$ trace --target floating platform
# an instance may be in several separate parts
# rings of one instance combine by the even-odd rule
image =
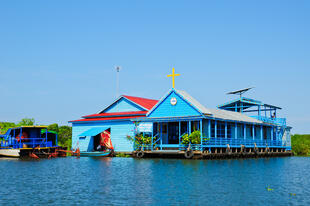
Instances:
[[[293,153],[291,151],[287,151],[283,149],[277,148],[270,148],[267,150],[263,148],[255,150],[248,148],[240,149],[242,148],[237,148],[227,151],[225,148],[215,149],[211,151],[191,151],[169,150],[165,150],[143,151],[135,151],[130,154],[136,158],[167,158],[190,159],[226,159],[249,158],[256,158],[277,157],[282,157],[293,156]]]

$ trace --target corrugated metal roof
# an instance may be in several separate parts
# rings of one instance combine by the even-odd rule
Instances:
[[[205,107],[195,99],[186,92],[184,91],[175,89],[175,91],[179,94],[186,100],[199,110],[201,113],[206,114],[212,114],[212,112],[208,109]]]
[[[108,127],[94,127],[96,128],[92,128],[78,135],[79,136],[81,137],[86,136],[95,136],[104,131],[110,128]]]
[[[231,120],[245,122],[258,123],[263,123],[263,122],[256,119],[248,116],[244,114],[238,112],[234,112],[220,109],[212,109],[204,107],[204,106],[186,92],[181,90],[177,90],[175,89],[177,93],[178,93],[185,99],[203,113],[203,114],[210,115],[215,118],[220,119]]]
[[[238,112],[234,112],[220,109],[208,109],[211,111],[212,115],[212,117],[220,119],[231,120],[244,122],[248,122],[260,124],[263,123],[263,122],[256,119],[248,116],[244,114]]]
[[[139,97],[125,95],[121,95],[124,97],[130,100],[148,110],[152,109],[156,104],[157,104],[158,100],[150,99]]]
[[[136,118],[140,118],[142,116],[140,115],[138,116],[129,116],[113,117],[97,118],[92,118],[82,119],[69,121],[69,123],[84,122],[89,122],[104,121],[120,120],[128,120]]]
[[[148,111],[136,111],[132,112],[121,112],[107,113],[95,114],[83,116],[81,117],[86,118],[93,118],[108,117],[112,117],[129,116],[139,116],[137,115],[145,116],[147,112]]]
[[[124,95],[122,95],[116,99],[113,103],[105,107],[105,109],[99,111],[98,114],[105,113],[105,111],[109,108],[114,104],[123,98],[124,98],[131,102],[135,104],[142,109],[145,109],[146,111],[150,110],[154,106],[157,104],[158,100],[150,99],[139,97],[130,96]]]

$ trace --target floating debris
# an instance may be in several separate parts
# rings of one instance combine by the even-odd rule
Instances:
[[[275,189],[273,189],[268,186],[267,189],[267,191],[273,191]]]

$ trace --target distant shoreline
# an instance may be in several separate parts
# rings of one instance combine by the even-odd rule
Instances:
[[[291,136],[291,140],[292,150],[295,156],[305,156],[309,157],[310,155],[310,134],[296,134]]]

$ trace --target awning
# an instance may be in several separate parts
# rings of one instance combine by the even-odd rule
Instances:
[[[77,136],[80,136],[78,137],[89,136],[95,136],[104,131],[110,128],[108,127],[94,127],[96,128],[92,128],[84,132]]]

